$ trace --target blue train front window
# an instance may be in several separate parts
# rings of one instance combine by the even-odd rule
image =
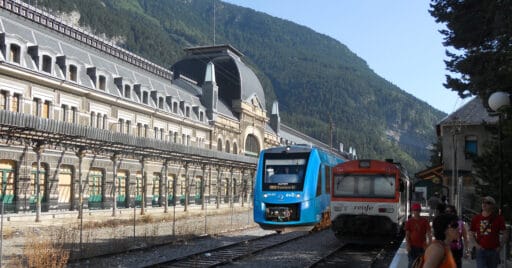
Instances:
[[[296,156],[291,158],[281,159],[272,159],[271,157],[267,157],[264,161],[263,190],[292,191],[302,190],[303,185],[307,159],[306,156],[298,158]]]
[[[390,198],[394,198],[396,189],[395,178],[391,175],[370,174],[356,175],[349,174],[349,175],[334,176],[334,190],[333,195],[337,197],[361,197]]]

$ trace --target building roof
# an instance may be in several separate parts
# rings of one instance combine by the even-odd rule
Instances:
[[[207,63],[212,62],[215,66],[215,80],[219,88],[218,98],[227,104],[231,104],[233,100],[240,100],[249,102],[252,97],[256,95],[260,102],[264,111],[265,109],[265,95],[261,83],[251,68],[244,63],[241,58],[242,54],[229,45],[214,46],[190,48],[186,49],[188,55],[173,65],[171,69],[176,77],[184,75],[197,82],[200,87],[204,82]]]
[[[494,124],[498,122],[498,117],[490,115],[488,110],[484,106],[480,97],[475,97],[474,98],[458,109],[458,110],[442,119],[438,124],[438,126],[445,125],[451,125],[455,123],[461,125],[479,125],[483,123],[489,123]]]

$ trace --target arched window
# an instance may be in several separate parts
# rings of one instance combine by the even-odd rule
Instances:
[[[218,151],[222,151],[222,140],[219,138],[217,142],[217,149]]]
[[[233,144],[233,154],[238,154],[238,149],[237,144],[235,141]]]
[[[228,140],[226,140],[225,151],[228,153],[230,153],[230,144]]]
[[[246,139],[245,146],[245,154],[249,156],[258,156],[260,149],[259,143],[257,137],[251,134],[249,134]]]

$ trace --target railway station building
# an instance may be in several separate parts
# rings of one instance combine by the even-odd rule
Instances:
[[[244,61],[244,55],[234,47],[227,45],[187,48],[185,56],[169,69],[164,68],[22,2],[10,0],[2,0],[0,5],[0,195],[6,213],[98,209],[133,207],[180,205],[186,210],[189,204],[217,203],[243,204],[251,201],[254,174],[259,150],[273,146],[300,143],[328,148],[328,146],[281,123],[277,101],[273,104],[271,112],[267,114],[264,91],[256,75]]]

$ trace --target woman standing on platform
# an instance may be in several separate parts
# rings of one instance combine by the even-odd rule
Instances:
[[[459,238],[456,240],[452,241],[450,245],[452,254],[456,262],[457,266],[457,268],[461,268],[462,266],[462,257],[464,257],[464,247],[468,248],[468,238],[467,233],[464,222],[460,218],[458,221],[459,226],[458,229]],[[446,205],[445,211],[444,212],[448,214],[451,214],[457,216],[457,211],[454,205]]]
[[[433,225],[434,235],[435,239],[427,248],[424,255],[424,268],[456,268],[457,266],[450,249],[450,245],[453,240],[457,240],[459,238],[458,227],[459,229],[458,219],[455,215],[449,214],[441,214],[434,218]]]

